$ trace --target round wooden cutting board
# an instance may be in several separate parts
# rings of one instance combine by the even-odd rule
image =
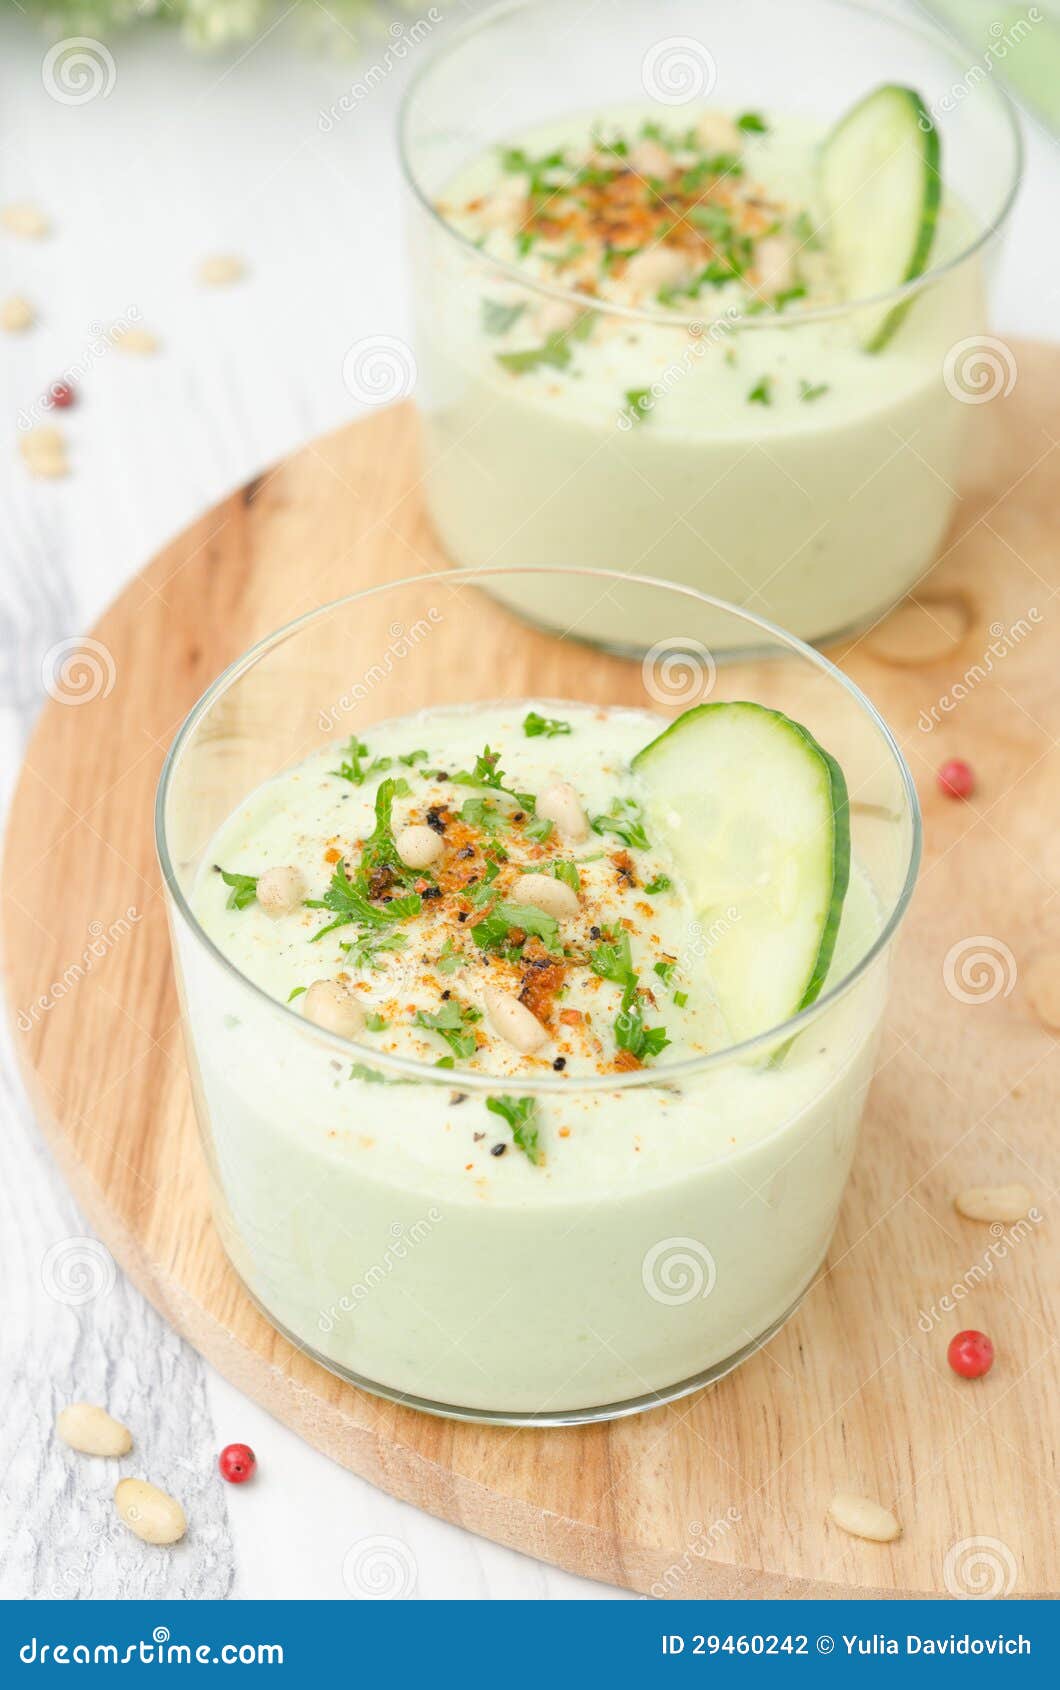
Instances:
[[[329,1375],[272,1330],[235,1281],[212,1227],[185,1066],[152,827],[152,801],[162,759],[184,713],[216,673],[254,640],[313,605],[377,581],[445,566],[418,501],[416,418],[403,406],[313,443],[213,509],[150,563],[56,673],[15,796],[3,875],[8,995],[28,1084],[54,1151],[91,1223],[145,1294],[224,1374],[326,1453],[396,1495],[497,1540],[577,1572],[663,1596],[1038,1595],[1059,1589],[1055,1204],[1060,1063],[1048,1020],[1060,1025],[1060,607],[1060,480],[1057,451],[1060,350],[1021,346],[1013,392],[977,409],[983,436],[943,555],[915,597],[838,656],[894,726],[920,786],[926,821],[925,868],[897,957],[891,1011],[856,1168],[826,1267],[796,1318],[756,1357],[711,1390],[637,1418],[581,1429],[514,1431],[447,1422],[371,1399]],[[952,1199],[963,1187],[1020,1182],[1032,1188],[1039,1218],[1007,1228],[961,1219]],[[885,1546],[842,1535],[825,1517],[831,1495],[842,1488],[880,1499],[902,1519],[902,1538]],[[992,1334],[999,1359],[985,1381],[961,1382],[945,1365],[947,1338],[970,1324]],[[980,785],[970,804],[945,799],[935,788],[935,768],[955,753],[973,761]]]

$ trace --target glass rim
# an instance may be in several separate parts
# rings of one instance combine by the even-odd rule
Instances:
[[[887,310],[901,305],[958,268],[986,246],[1006,224],[1021,185],[1025,155],[1023,138],[1014,102],[996,80],[988,85],[996,106],[1005,118],[1013,150],[1010,180],[998,212],[957,253],[909,281],[883,292],[790,313],[750,314],[731,307],[712,316],[625,305],[617,301],[598,302],[575,289],[528,276],[516,263],[488,256],[441,214],[421,183],[411,160],[409,132],[413,106],[422,86],[441,63],[472,38],[503,17],[539,6],[545,0],[501,0],[481,15],[462,24],[434,49],[410,80],[400,103],[397,127],[399,161],[406,186],[431,220],[475,263],[536,294],[570,305],[642,324],[652,323],[699,333],[722,323],[730,330],[795,329],[804,324],[839,319],[862,310]],[[926,42],[952,56],[955,67],[960,65],[944,33],[896,16],[867,0],[818,0],[836,9],[884,21],[908,36]]]
[[[677,1063],[620,1074],[573,1077],[553,1074],[518,1076],[521,1093],[557,1095],[585,1092],[613,1093],[672,1084],[742,1061],[798,1035],[850,992],[892,941],[911,900],[921,859],[922,825],[919,801],[913,778],[897,741],[881,714],[853,680],[820,653],[762,616],[692,587],[646,575],[576,566],[510,566],[501,568],[430,571],[365,588],[311,609],[259,640],[220,673],[188,711],[167,754],[159,778],[154,809],[155,846],[166,887],[193,939],[232,977],[304,1035],[322,1041],[347,1060],[367,1058],[372,1066],[409,1080],[477,1092],[497,1092],[498,1084],[515,1078],[463,1069],[440,1070],[430,1062],[391,1054],[308,1023],[298,1009],[273,997],[244,973],[204,930],[183,892],[170,854],[166,824],[166,808],[174,773],[183,751],[207,711],[239,678],[273,650],[318,621],[369,597],[438,583],[478,586],[495,577],[534,575],[580,576],[677,594],[737,618],[770,637],[838,683],[877,730],[898,771],[910,814],[911,836],[904,880],[887,918],[871,945],[839,981],[803,1010],[750,1039]]]

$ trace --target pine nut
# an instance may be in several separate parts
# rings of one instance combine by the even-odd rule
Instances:
[[[107,1457],[117,1457],[128,1453],[132,1446],[132,1437],[127,1428],[115,1419],[103,1407],[89,1403],[75,1403],[61,1410],[56,1419],[56,1433],[70,1448],[86,1454]]]
[[[426,868],[438,858],[443,848],[443,841],[433,829],[423,824],[406,826],[396,837],[395,843],[398,856],[406,866],[415,869]]]
[[[954,1203],[959,1213],[972,1220],[992,1222],[1013,1222],[1026,1216],[1033,1203],[1033,1193],[1020,1183],[1005,1186],[991,1187],[982,1186],[969,1188],[955,1196]]]
[[[5,332],[14,333],[23,332],[35,323],[35,313],[31,304],[22,296],[10,296],[0,303],[0,326]]]
[[[4,207],[2,214],[3,225],[10,232],[24,238],[35,239],[45,238],[50,228],[47,217],[34,205],[27,203],[16,203]]]
[[[548,1035],[545,1029],[532,1013],[513,995],[496,988],[488,988],[484,995],[487,1014],[495,1032],[520,1053],[529,1054],[547,1041]]]
[[[112,332],[111,338],[115,346],[128,353],[144,356],[152,355],[157,352],[159,345],[158,339],[153,332],[139,326],[120,326]]]
[[[210,286],[222,286],[231,284],[242,279],[245,273],[245,266],[242,259],[235,255],[219,254],[209,256],[202,261],[199,267],[199,280],[204,284]]]
[[[551,786],[536,799],[535,813],[540,818],[552,821],[560,832],[574,842],[584,841],[589,835],[588,819],[575,790],[568,782],[561,781]]]
[[[174,1544],[185,1535],[187,1528],[186,1518],[180,1503],[156,1486],[139,1479],[127,1478],[119,1481],[114,1493],[114,1501],[120,1520],[142,1541],[158,1545]]]
[[[875,1501],[849,1493],[836,1493],[829,1506],[829,1513],[832,1520],[840,1529],[851,1535],[878,1542],[889,1542],[901,1535],[901,1526],[893,1514]]]
[[[514,889],[513,896],[517,902],[528,904],[557,919],[561,919],[577,915],[580,908],[578,896],[570,886],[550,875],[539,873],[528,873],[521,876]]]
[[[306,883],[300,870],[293,866],[278,866],[265,871],[259,876],[256,891],[257,902],[270,916],[277,917],[290,913],[302,903],[306,890]]]
[[[355,1038],[364,1028],[364,1013],[359,1004],[340,982],[330,980],[318,980],[310,985],[304,996],[303,1011],[305,1018],[323,1029],[347,1038]]]

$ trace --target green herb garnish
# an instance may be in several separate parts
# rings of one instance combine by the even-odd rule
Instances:
[[[768,406],[772,405],[772,377],[765,375],[758,382],[749,392],[747,396],[747,402]]]
[[[567,328],[550,334],[540,346],[512,352],[495,354],[497,362],[513,373],[522,374],[541,367],[550,367],[561,371],[569,365],[572,356],[571,347],[573,342],[587,339],[594,325],[595,314],[588,310],[580,313]]]
[[[645,1028],[643,1018],[643,1008],[635,979],[627,985],[624,992],[620,1011],[615,1023],[615,1038],[619,1048],[628,1050],[640,1061],[657,1055],[671,1043],[663,1027]]]
[[[568,860],[557,860],[548,864],[545,871],[553,877],[565,883],[577,893],[581,888],[581,882],[579,870],[575,862]]]
[[[256,900],[256,891],[259,876],[255,876],[224,871],[219,865],[215,865],[225,884],[231,888],[225,908],[241,910],[247,907]]]
[[[544,737],[552,738],[571,734],[572,728],[570,723],[560,719],[545,717],[534,711],[530,711],[524,719],[522,726],[526,737]]]
[[[535,805],[534,795],[505,787],[503,771],[498,768],[499,753],[492,751],[488,745],[477,757],[473,771],[459,771],[452,776],[454,784],[481,787],[500,793],[512,799],[520,808],[533,812]]]
[[[630,847],[638,849],[649,849],[649,841],[643,825],[643,809],[634,799],[615,798],[606,813],[591,819],[591,826],[595,832],[602,835],[606,832],[614,833]]]
[[[589,966],[595,974],[621,986],[625,989],[636,984],[636,974],[633,966],[629,933],[623,928],[604,929],[605,941],[591,951],[589,957]]]
[[[801,378],[799,384],[799,397],[802,402],[812,402],[822,396],[829,391],[830,384],[826,383],[812,384]]]
[[[501,335],[507,332],[522,316],[526,308],[526,303],[508,304],[483,298],[481,302],[482,325],[485,332],[491,335]]]
[[[437,1012],[417,1011],[413,1023],[418,1027],[438,1033],[450,1047],[454,1057],[465,1059],[474,1054],[477,1042],[474,1033],[469,1030],[481,1017],[481,1011],[470,1005],[462,1005],[455,999],[448,999]],[[441,1065],[452,1066],[451,1059],[442,1059]]]
[[[656,895],[672,889],[673,882],[666,874],[659,874],[645,885],[644,890],[648,895]]]
[[[286,1002],[290,1003],[298,997],[306,992],[307,988],[303,986],[298,986],[291,991]]]
[[[544,1162],[544,1153],[539,1141],[539,1130],[536,1120],[536,1099],[532,1097],[515,1097],[508,1095],[487,1098],[486,1108],[491,1112],[503,1118],[512,1129],[514,1143],[526,1156],[533,1165],[538,1166]]]
[[[425,749],[418,748],[408,753],[399,756],[398,760],[402,765],[412,768],[416,763],[428,761],[429,756],[429,752]]]
[[[376,928],[349,942],[340,942],[340,948],[345,952],[350,963],[354,968],[378,971],[381,966],[378,959],[381,954],[395,952],[404,948],[407,942],[406,935],[397,931],[381,934]],[[392,911],[394,907],[392,903],[385,908]]]
[[[366,1013],[365,1020],[365,1025],[368,1030],[374,1032],[384,1031],[388,1024],[385,1018],[376,1011]]]
[[[482,949],[506,954],[510,951],[518,952],[520,946],[509,945],[509,934],[513,928],[538,937],[549,951],[558,954],[562,949],[558,934],[559,925],[557,919],[530,905],[500,902],[489,915],[472,927],[472,937]]]
[[[625,414],[629,416],[632,423],[639,423],[645,421],[650,416],[654,406],[653,396],[650,388],[627,389],[624,394],[625,406]]]
[[[749,111],[740,115],[736,120],[736,127],[745,133],[762,134],[768,133],[768,125],[759,113]]]
[[[447,936],[442,950],[437,961],[438,970],[445,975],[450,976],[466,965],[467,959],[455,948],[451,937]]]
[[[525,831],[528,837],[538,842],[545,842],[552,834],[554,824],[548,819],[535,816],[527,825]]]

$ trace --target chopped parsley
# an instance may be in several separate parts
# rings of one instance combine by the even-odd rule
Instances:
[[[349,942],[340,942],[340,948],[345,952],[350,963],[356,969],[378,971],[382,965],[378,959],[382,954],[395,952],[404,948],[407,942],[405,934],[397,931],[380,934],[378,929],[374,929]],[[386,908],[393,909],[393,903]]]
[[[660,894],[672,889],[673,882],[666,874],[658,874],[644,886],[645,893],[651,895]]]
[[[594,314],[590,309],[580,313],[567,328],[553,332],[539,346],[495,355],[498,363],[514,374],[523,374],[544,366],[563,371],[569,364],[572,356],[571,343],[589,338],[594,324]]]
[[[633,424],[645,421],[650,415],[653,408],[653,397],[650,388],[627,389],[624,394],[625,406],[624,414],[628,416]]]
[[[500,864],[498,860],[489,860],[486,865],[482,878],[476,885],[466,889],[466,894],[473,906],[480,906],[490,901],[494,895],[492,885],[499,872]]]
[[[504,773],[498,767],[499,753],[492,751],[488,745],[477,757],[472,771],[459,771],[452,776],[454,784],[486,788],[511,798],[519,807],[532,813],[535,807],[535,800],[533,794],[508,788],[504,784]]]
[[[667,987],[671,985],[677,964],[675,960],[665,960],[654,963],[654,971]]]
[[[538,842],[545,842],[552,834],[554,825],[551,820],[535,816],[527,825],[525,830],[528,837]]]
[[[477,1043],[474,1032],[470,1030],[481,1018],[481,1011],[473,1006],[460,1004],[456,999],[448,999],[437,1012],[417,1011],[413,1023],[418,1027],[438,1033],[450,1047],[454,1058],[466,1059],[474,1054]],[[452,1066],[452,1059],[443,1058],[438,1065]]]
[[[819,398],[829,391],[829,383],[812,384],[801,378],[799,384],[799,397],[802,402],[812,402]]]
[[[368,746],[355,735],[350,739],[339,768],[329,772],[360,787],[370,775],[384,772],[391,767],[392,759],[388,757],[376,757],[366,765],[362,760],[370,755]]]
[[[767,123],[758,112],[749,111],[740,115],[736,120],[736,127],[744,133],[765,134],[769,132]]]
[[[215,865],[224,883],[231,889],[226,904],[226,908],[241,910],[247,907],[256,900],[258,876],[249,875],[225,871],[218,865]]]
[[[480,828],[487,832],[494,833],[508,825],[506,816],[499,810],[496,804],[487,799],[479,797],[466,799],[461,808],[461,818],[470,825]]]
[[[305,993],[307,988],[303,986],[299,986],[292,989],[286,1001],[289,1003],[293,1002],[297,997]]]
[[[515,1145],[522,1151],[533,1165],[540,1166],[544,1161],[544,1153],[539,1140],[539,1130],[536,1120],[536,1099],[532,1097],[515,1097],[508,1095],[487,1098],[486,1108],[491,1112],[503,1118],[511,1128]]]
[[[346,872],[344,861],[337,863],[331,881],[322,900],[306,900],[306,907],[330,910],[336,918],[313,935],[311,942],[315,942],[334,929],[357,922],[372,928],[386,927],[397,921],[419,913],[422,907],[422,900],[418,894],[410,894],[394,899],[387,905],[380,907],[371,903],[361,882],[364,871],[363,864],[357,881],[351,881]]]
[[[649,849],[649,841],[643,825],[643,809],[637,801],[629,798],[615,798],[606,813],[591,819],[591,825],[596,834],[613,833],[622,839],[627,846],[638,849]]]
[[[369,893],[373,875],[386,870],[390,883],[406,888],[415,877],[398,856],[391,824],[391,811],[394,798],[411,790],[404,779],[387,778],[380,784],[375,801],[375,827],[365,843],[355,877],[351,879],[342,860],[336,863],[331,882],[322,900],[306,900],[306,907],[330,910],[335,919],[313,935],[311,943],[337,928],[356,923],[370,930],[384,929],[399,921],[420,913],[423,901],[418,893],[407,891],[384,905],[372,903]],[[364,935],[350,947],[359,963],[374,966],[373,955],[378,950],[399,948],[399,941],[380,942],[377,931],[367,942]]]
[[[411,768],[417,763],[427,761],[429,757],[429,752],[425,749],[419,748],[407,753],[399,756],[398,761],[405,766]]]
[[[450,976],[466,965],[466,959],[454,946],[451,936],[447,936],[442,950],[437,961],[438,971],[447,976]]]
[[[377,1012],[373,1012],[366,1013],[365,1020],[365,1025],[368,1030],[374,1032],[384,1031],[388,1024],[385,1018]]]
[[[628,1050],[640,1061],[657,1055],[671,1043],[663,1027],[646,1028],[644,1024],[642,1004],[635,979],[625,987],[620,1011],[615,1023],[615,1037],[618,1048]]]
[[[636,974],[633,967],[629,933],[623,928],[604,929],[604,941],[589,953],[589,965],[592,971],[599,976],[621,986],[625,989],[636,985]]]
[[[525,737],[544,737],[552,738],[571,734],[572,728],[569,722],[555,718],[545,717],[534,711],[530,711],[524,719],[522,724]]]
[[[767,375],[762,377],[747,395],[747,402],[768,406],[772,405],[772,377]]]
[[[576,863],[570,860],[557,860],[548,864],[545,871],[554,878],[563,882],[577,893],[581,891],[581,880],[579,871]]]
[[[563,950],[558,937],[559,925],[557,919],[531,905],[501,902],[481,921],[471,928],[473,939],[483,949],[507,955],[512,952],[518,954],[522,941],[514,944],[509,940],[512,929],[538,937],[550,952],[559,953]]]
[[[482,325],[485,332],[491,335],[503,335],[519,320],[526,308],[525,303],[508,304],[483,298],[481,302]]]

